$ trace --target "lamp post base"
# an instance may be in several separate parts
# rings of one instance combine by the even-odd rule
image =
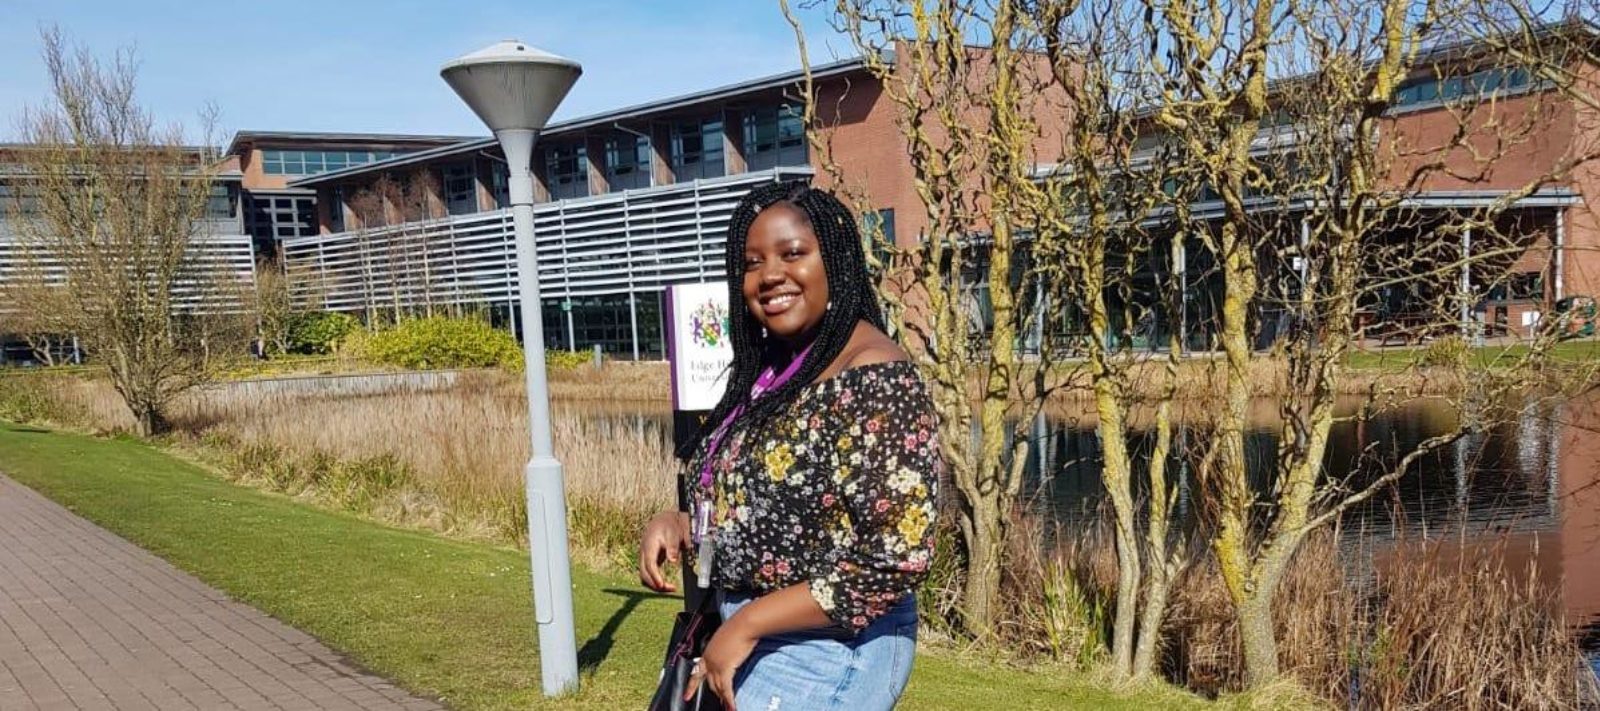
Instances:
[[[579,684],[570,570],[562,464],[551,456],[536,456],[525,466],[525,475],[532,579],[544,694],[548,697],[576,691]]]

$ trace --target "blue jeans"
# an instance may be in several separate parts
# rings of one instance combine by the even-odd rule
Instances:
[[[819,711],[826,710],[871,711],[892,709],[904,689],[911,671],[916,644],[917,614],[914,595],[908,597],[852,639],[826,629],[804,631],[762,638],[735,676],[736,705],[740,711]],[[719,592],[719,610],[725,621],[753,599],[742,593]]]

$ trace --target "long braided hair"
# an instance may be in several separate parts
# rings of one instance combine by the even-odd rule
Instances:
[[[743,306],[744,253],[751,225],[762,211],[777,204],[789,205],[803,216],[818,239],[830,300],[804,363],[790,380],[749,405],[729,429],[759,426],[784,410],[842,352],[859,320],[884,329],[883,315],[867,269],[860,235],[852,214],[836,196],[799,180],[758,186],[743,197],[733,211],[726,240],[725,266],[728,280],[733,359],[726,390],[699,432],[675,451],[678,458],[688,463],[705,447],[713,431],[737,406],[748,403],[752,387],[765,367],[773,364],[777,344],[762,336],[760,322]]]

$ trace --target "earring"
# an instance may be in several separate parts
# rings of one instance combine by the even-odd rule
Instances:
[[[766,339],[768,336],[768,331],[766,327],[761,327],[761,335],[762,339]]]
[[[827,311],[831,311],[833,306],[833,302],[831,300],[826,304],[825,309]]]

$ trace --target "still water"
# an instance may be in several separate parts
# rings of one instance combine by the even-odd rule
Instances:
[[[1562,404],[1539,406],[1496,418],[1493,423],[1419,459],[1388,492],[1374,497],[1345,516],[1340,529],[1346,541],[1380,557],[1397,547],[1436,541],[1447,555],[1504,555],[1508,570],[1527,570],[1530,562],[1544,583],[1561,592],[1570,625],[1582,630],[1600,672],[1600,433],[1600,389]],[[1099,444],[1091,417],[1080,411],[1055,411],[1037,419],[1029,434],[1028,495],[1035,510],[1060,523],[1071,524],[1096,514],[1104,497],[1098,476]],[[1365,483],[1429,437],[1455,430],[1459,417],[1453,405],[1439,400],[1417,400],[1363,421],[1336,424],[1327,461],[1327,473],[1355,486]],[[623,420],[630,426],[658,430],[670,438],[671,414],[661,406],[642,403],[568,403],[561,404],[566,415]],[[1256,403],[1249,443],[1254,480],[1266,490],[1278,435],[1271,401]],[[1146,434],[1134,436],[1135,451],[1148,451],[1153,438]],[[1179,517],[1192,516],[1188,497],[1180,493]],[[1190,437],[1180,431],[1179,445]]]
[[[1343,541],[1381,559],[1398,547],[1432,543],[1446,556],[1503,555],[1509,571],[1533,570],[1542,582],[1561,592],[1569,623],[1579,630],[1600,674],[1600,434],[1600,389],[1562,404],[1531,407],[1499,417],[1463,438],[1423,456],[1388,490],[1347,513],[1340,528]],[[1035,509],[1058,521],[1070,523],[1094,515],[1104,497],[1098,476],[1099,444],[1092,422],[1069,416],[1044,417],[1034,425],[1028,467]],[[1453,406],[1440,400],[1419,400],[1391,409],[1364,422],[1337,423],[1326,462],[1328,475],[1347,481],[1352,489],[1370,481],[1427,438],[1456,430],[1459,415]],[[1248,441],[1253,477],[1259,491],[1267,488],[1278,436],[1270,403],[1263,403]],[[1180,490],[1180,516],[1192,516],[1186,491]],[[1134,446],[1148,452],[1153,438],[1146,434],[1135,437]]]

